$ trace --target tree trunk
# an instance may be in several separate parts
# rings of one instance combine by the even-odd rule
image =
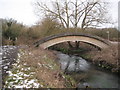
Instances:
[[[79,47],[79,45],[80,41],[76,41],[75,44],[75,49],[78,49]]]
[[[72,43],[71,45],[70,41],[68,41],[69,48],[73,48]]]

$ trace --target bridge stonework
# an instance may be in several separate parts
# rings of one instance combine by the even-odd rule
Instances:
[[[58,44],[64,42],[71,41],[72,42],[79,41],[91,44],[97,46],[102,49],[108,48],[109,47],[111,43],[108,41],[96,36],[88,35],[84,34],[72,33],[62,33],[64,34],[59,34],[50,36],[42,39],[34,43],[36,46],[40,46],[41,48],[45,49],[56,44]]]

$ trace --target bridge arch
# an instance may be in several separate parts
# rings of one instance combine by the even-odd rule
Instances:
[[[91,44],[96,46],[102,49],[108,48],[110,46],[110,42],[99,37],[90,35],[75,33],[63,33],[65,34],[60,34],[49,36],[38,41],[34,43],[36,46],[40,46],[41,48],[45,49],[51,46],[61,43],[69,41],[73,42],[78,41]]]

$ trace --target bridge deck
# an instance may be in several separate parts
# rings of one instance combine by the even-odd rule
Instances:
[[[101,38],[97,36],[87,35],[89,34],[76,33],[62,33],[60,34],[59,34],[48,36],[34,43],[34,45],[38,45],[53,39],[61,37],[74,36],[83,36],[91,38],[93,38],[102,42],[108,45],[112,44],[107,40]]]

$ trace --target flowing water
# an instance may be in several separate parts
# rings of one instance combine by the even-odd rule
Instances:
[[[59,61],[61,65],[61,69],[64,70],[66,70],[66,66],[67,67],[67,71],[70,72],[76,72],[76,73],[80,75],[78,77],[77,75],[78,82],[82,74],[83,75],[87,74],[87,76],[85,80],[84,81],[80,81],[78,84],[78,88],[83,88],[87,87],[96,88],[118,88],[120,84],[120,77],[118,77],[118,76],[107,71],[99,70],[92,64],[84,59],[80,57],[74,56],[70,56],[66,54],[60,53],[58,53],[58,55]],[[76,63],[77,60],[77,65]],[[68,64],[69,62],[69,66]]]
[[[78,84],[78,88],[85,88],[86,86],[94,88],[118,88],[120,84],[120,82],[117,81],[120,81],[120,77],[118,77],[118,76],[106,71],[103,71],[99,70],[93,65],[91,63],[80,57],[72,56],[66,55],[68,54],[58,53],[58,55],[59,61],[61,65],[61,69],[64,70],[66,69],[66,66],[68,66],[67,69],[67,71],[72,72],[78,72],[74,74],[78,75],[77,77],[78,81],[80,80],[81,76],[82,74],[82,76],[87,74],[87,76],[85,80],[79,82]],[[0,64],[2,69],[2,74],[1,72],[1,68],[0,71],[0,75],[3,74],[3,76],[6,76],[6,74],[10,67],[12,63],[14,63],[17,57],[18,49],[20,47],[12,46],[3,46],[2,49],[2,54],[0,51],[0,58],[2,55],[2,60],[0,60]],[[69,61],[69,66],[68,64]]]

